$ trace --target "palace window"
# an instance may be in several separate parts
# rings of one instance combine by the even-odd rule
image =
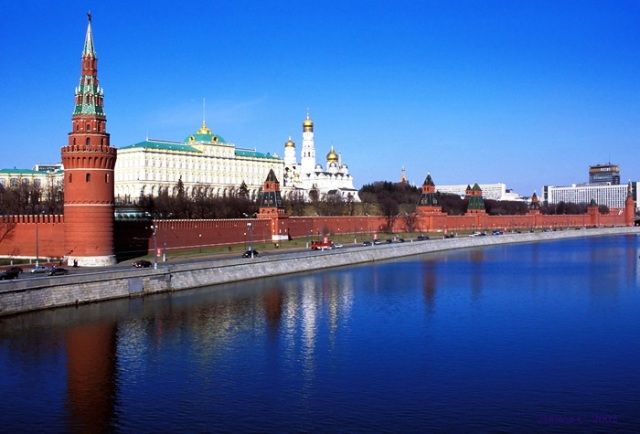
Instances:
[[[85,178],[85,182],[90,182],[91,180],[91,175],[90,173],[86,173]]]

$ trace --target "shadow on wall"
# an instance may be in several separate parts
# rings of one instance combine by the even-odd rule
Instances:
[[[125,220],[116,219],[114,227],[114,245],[116,258],[118,262],[138,257],[147,255],[153,233],[152,226],[154,222],[145,219]]]

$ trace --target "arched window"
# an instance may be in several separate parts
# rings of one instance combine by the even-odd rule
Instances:
[[[86,144],[87,146],[90,145],[90,139],[88,136],[86,139]]]
[[[72,181],[72,174],[70,173],[68,179],[70,184]]]
[[[105,176],[105,183],[109,183],[109,173],[106,173]]]
[[[73,140],[73,144],[75,147],[76,143],[76,139],[74,136]]]
[[[91,180],[91,175],[90,173],[86,173],[85,177],[85,181],[88,182],[92,181]]]
[[[86,126],[86,131],[90,131],[90,123],[87,123]]]

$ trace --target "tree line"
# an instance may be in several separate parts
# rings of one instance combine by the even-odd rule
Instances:
[[[297,216],[314,215],[327,216],[384,215],[388,226],[392,227],[396,218],[403,218],[408,227],[415,218],[416,205],[421,195],[421,189],[406,183],[395,183],[387,181],[377,181],[363,186],[359,191],[360,202],[356,202],[353,197],[342,198],[339,194],[325,196],[321,198],[317,191],[311,194],[307,202],[301,193],[283,200],[284,207],[290,215]],[[258,200],[251,199],[247,186],[243,183],[226,196],[214,197],[207,195],[205,185],[193,187],[193,194],[186,194],[183,182],[180,178],[174,188],[162,189],[157,196],[145,195],[140,197],[134,205],[155,218],[170,219],[206,219],[239,218],[256,215],[259,205]],[[63,214],[63,185],[51,185],[46,191],[39,185],[33,182],[9,186],[0,185],[0,215]],[[501,201],[484,199],[485,209],[489,215],[525,215],[529,209],[526,203],[519,201]],[[436,195],[443,212],[449,215],[464,215],[468,206],[468,200],[457,195],[437,192]],[[561,202],[556,204],[540,203],[541,214],[586,214],[588,204],[582,202],[578,204]],[[609,208],[601,204],[598,209],[602,213],[609,213]]]
[[[63,186],[54,184],[45,189],[40,185],[34,182],[25,183],[21,182],[14,186],[7,186],[0,184],[0,215],[18,215],[55,214],[62,214],[63,210]]]

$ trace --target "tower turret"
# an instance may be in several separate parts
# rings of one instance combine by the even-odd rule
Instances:
[[[634,199],[633,188],[631,181],[629,181],[628,186],[627,193],[627,197],[625,201],[625,206],[624,210],[625,216],[625,224],[628,226],[634,226],[635,222],[635,214],[636,204]]]
[[[291,169],[295,168],[296,164],[295,143],[290,136],[287,141],[284,145],[284,162],[285,166]]]
[[[482,191],[478,183],[475,183],[473,187],[467,186],[466,193],[466,197],[468,201],[467,213],[485,213],[485,204],[482,195]]]
[[[301,162],[301,172],[303,176],[307,174],[313,173],[316,165],[316,160],[314,138],[314,125],[308,112],[306,118],[303,122],[303,136]]]
[[[442,209],[439,203],[439,198],[436,192],[435,184],[430,174],[428,174],[422,186],[422,193],[417,205],[418,211],[421,214],[426,214],[441,213]]]
[[[114,212],[114,169],[116,158],[116,149],[110,147],[110,138],[106,130],[106,118],[103,108],[103,92],[99,85],[97,74],[97,58],[94,46],[91,24],[91,14],[88,13],[88,22],[81,61],[81,73],[80,82],[75,92],[75,107],[72,117],[72,130],[68,136],[68,144],[60,149],[65,172],[64,181],[65,254],[70,265],[76,261],[78,265],[93,266],[107,266],[115,263],[113,240]]]

